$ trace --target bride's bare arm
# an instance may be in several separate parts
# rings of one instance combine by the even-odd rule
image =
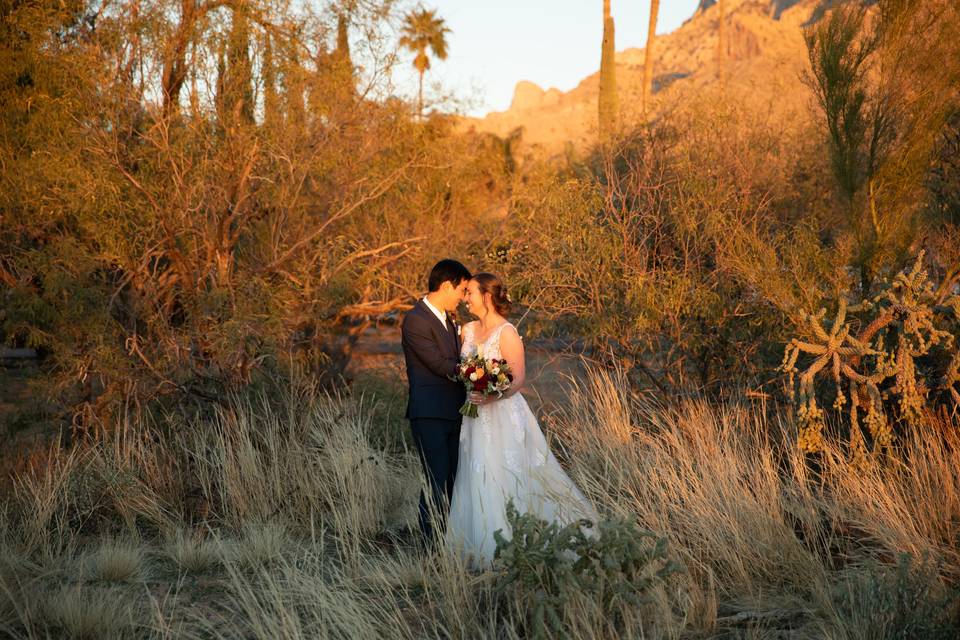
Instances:
[[[511,325],[504,328],[500,335],[500,349],[501,355],[507,362],[514,377],[510,388],[502,397],[508,397],[519,392],[525,382],[525,357],[522,339],[515,328]]]

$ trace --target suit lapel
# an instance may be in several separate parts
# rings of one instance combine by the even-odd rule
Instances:
[[[417,302],[417,304],[422,313],[426,315],[431,322],[442,331],[447,331],[443,324],[440,320],[424,303],[422,299]]]
[[[450,314],[447,314],[447,324],[449,332],[451,333],[454,339],[455,352],[459,354],[461,348],[460,337],[457,331],[457,327],[456,326],[451,319]]]
[[[424,303],[422,299],[417,302],[416,306],[428,319],[437,329],[440,333],[440,340],[438,345],[441,349],[446,350],[451,346],[449,334],[452,332],[455,337],[453,341],[456,350],[456,354],[459,354],[459,347],[455,329],[448,329],[440,320]],[[448,313],[447,318],[447,324],[450,325],[450,318]]]

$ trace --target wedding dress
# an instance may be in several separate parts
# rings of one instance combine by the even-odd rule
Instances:
[[[597,512],[564,471],[550,450],[533,413],[520,393],[479,406],[477,418],[464,417],[460,436],[458,469],[452,495],[444,543],[475,565],[487,568],[492,562],[496,545],[493,533],[499,529],[507,540],[512,534],[506,516],[506,505],[511,498],[519,513],[531,513],[542,519],[565,525],[582,518],[597,522]],[[500,358],[500,335],[504,330],[517,331],[510,323],[505,322],[495,329],[482,344],[485,359]],[[472,356],[479,351],[473,335],[476,325],[471,323],[463,327],[462,356]]]

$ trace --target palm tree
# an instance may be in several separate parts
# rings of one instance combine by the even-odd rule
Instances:
[[[430,67],[430,59],[427,52],[428,48],[440,61],[447,58],[447,46],[446,35],[451,32],[445,25],[444,20],[436,15],[436,10],[428,10],[421,8],[406,15],[400,41],[401,46],[416,54],[413,63],[419,74],[418,113],[422,120],[423,114],[423,78],[425,73]]]
[[[651,0],[647,40],[645,51],[642,104],[642,111],[645,119],[649,102],[649,98],[652,92],[653,51],[655,39],[655,33],[658,16],[659,4],[659,0]]]

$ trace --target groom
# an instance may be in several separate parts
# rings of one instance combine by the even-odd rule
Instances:
[[[406,417],[410,420],[413,438],[429,482],[429,496],[421,493],[419,511],[420,527],[428,547],[442,534],[433,530],[430,515],[431,509],[442,519],[452,494],[457,469],[461,420],[459,409],[465,400],[465,390],[461,384],[450,379],[456,373],[460,349],[459,335],[450,315],[464,298],[471,275],[465,266],[454,260],[444,259],[432,268],[428,281],[428,294],[416,303],[403,319],[401,333],[409,386],[409,393]]]

